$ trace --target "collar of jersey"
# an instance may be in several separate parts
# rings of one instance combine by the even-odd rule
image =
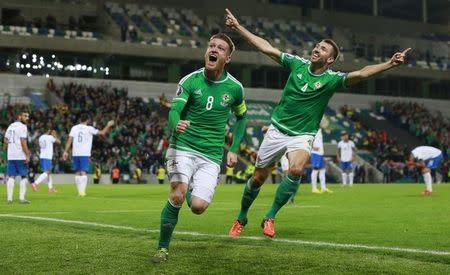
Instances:
[[[202,72],[205,79],[211,82],[216,83],[220,83],[225,82],[228,78],[228,72],[224,70],[224,72],[221,76],[220,80],[214,81],[209,79],[205,74],[205,69],[203,68]]]
[[[319,74],[315,74],[312,72],[311,72],[310,68],[311,64],[309,64],[308,69],[308,71],[311,75],[316,76],[321,76],[325,74],[328,70],[328,69],[323,72],[324,73]]]

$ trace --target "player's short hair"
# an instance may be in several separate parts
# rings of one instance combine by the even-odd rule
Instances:
[[[17,118],[24,113],[28,113],[28,114],[30,113],[28,108],[26,107],[18,107],[20,108],[16,108],[14,111],[16,119]]]
[[[231,56],[235,49],[235,46],[231,38],[227,35],[223,33],[218,33],[211,36],[210,41],[215,38],[220,39],[224,41],[228,44],[230,52],[230,54]]]
[[[322,41],[332,46],[334,51],[334,55],[333,53],[334,60],[337,60],[337,56],[338,57],[340,52],[339,49],[339,48],[337,44],[334,40],[330,39],[323,39]]]
[[[88,121],[89,117],[90,116],[86,113],[82,113],[80,116],[80,120],[81,122],[85,122]]]

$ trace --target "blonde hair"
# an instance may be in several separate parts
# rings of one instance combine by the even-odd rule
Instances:
[[[223,33],[218,33],[211,36],[210,41],[213,39],[220,39],[224,41],[228,44],[230,52],[230,56],[231,56],[235,49],[235,46],[233,42],[230,37]]]

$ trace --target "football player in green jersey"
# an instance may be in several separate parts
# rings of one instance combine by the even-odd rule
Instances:
[[[152,261],[157,263],[167,261],[169,243],[174,229],[177,223],[180,209],[185,200],[193,213],[202,214],[210,204],[217,184],[223,154],[226,126],[231,110],[236,117],[233,134],[233,142],[227,155],[227,165],[233,167],[237,161],[237,151],[246,126],[246,108],[242,84],[225,70],[225,65],[230,62],[234,46],[232,40],[222,33],[211,36],[205,54],[205,66],[181,79],[169,113],[169,127],[173,131],[166,155],[166,165],[171,186],[168,200],[161,213],[160,237],[157,253],[152,257]]]
[[[316,44],[311,53],[309,60],[282,52],[274,47],[267,41],[253,34],[240,24],[230,11],[226,9],[225,23],[260,51],[290,71],[290,75],[286,83],[279,103],[274,110],[271,119],[272,123],[259,149],[255,166],[256,170],[246,185],[243,193],[240,212],[228,234],[233,237],[239,236],[247,221],[247,213],[251,205],[256,198],[261,187],[270,173],[271,168],[286,152],[289,160],[289,174],[283,178],[276,192],[272,206],[266,214],[261,224],[264,235],[273,238],[275,234],[274,221],[276,214],[287,202],[292,194],[298,189],[304,167],[309,160],[312,143],[325,109],[332,95],[338,88],[352,85],[369,77],[398,66],[404,62],[405,57],[411,49],[407,49],[402,52],[395,53],[389,61],[374,65],[369,65],[359,70],[348,73],[335,72],[329,68],[338,57],[339,49],[334,41],[330,39],[325,39]]]

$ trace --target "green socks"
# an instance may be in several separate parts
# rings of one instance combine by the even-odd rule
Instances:
[[[181,208],[182,207],[177,207],[173,206],[169,200],[168,200],[166,204],[161,213],[160,237],[158,248],[168,248],[171,238],[173,232],[178,220],[178,215]]]
[[[290,174],[283,178],[280,184],[277,189],[273,203],[270,209],[265,216],[266,219],[274,219],[278,211],[288,202],[292,195],[296,193],[299,187],[301,177],[296,177]]]
[[[258,195],[260,190],[260,187],[256,188],[256,190],[253,186],[252,188],[251,177],[247,182],[245,186],[244,191],[241,202],[241,208],[240,212],[238,216],[238,220],[243,224],[247,224],[247,214],[250,207]]]
[[[185,199],[188,206],[190,208],[192,200],[192,189],[189,189],[189,187],[186,193],[185,198]]]

